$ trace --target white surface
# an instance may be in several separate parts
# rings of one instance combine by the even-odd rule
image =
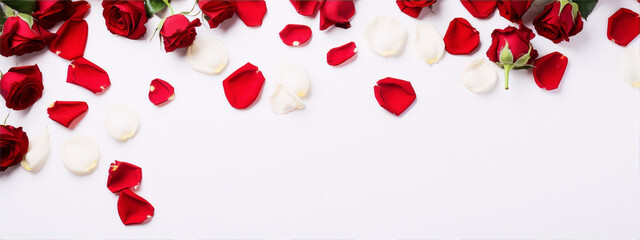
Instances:
[[[607,18],[622,6],[638,11],[636,0],[601,1],[580,34],[558,45],[538,36],[532,42],[542,55],[559,50],[571,60],[559,89],[551,92],[539,89],[528,71],[512,71],[509,92],[498,88],[485,96],[471,93],[459,82],[461,71],[469,61],[486,56],[492,30],[510,24],[496,13],[488,20],[474,19],[457,0],[443,0],[421,15],[444,33],[450,20],[461,15],[481,32],[481,48],[471,56],[445,55],[441,62],[430,67],[416,55],[410,42],[400,57],[384,58],[363,47],[362,30],[377,15],[393,16],[403,22],[413,40],[415,20],[401,13],[394,1],[358,1],[351,28],[318,32],[319,19],[298,15],[288,1],[270,1],[263,27],[247,28],[236,16],[217,29],[197,28],[199,36],[216,35],[228,46],[230,63],[221,75],[209,76],[192,70],[184,57],[186,50],[165,54],[156,40],[148,42],[159,18],[149,20],[146,38],[136,41],[112,35],[105,27],[100,4],[92,1],[86,58],[108,71],[113,85],[101,97],[65,81],[68,62],[47,51],[20,57],[19,65],[38,63],[44,75],[45,96],[27,111],[13,111],[7,123],[24,126],[33,135],[49,124],[52,148],[51,157],[36,175],[17,166],[0,174],[0,238],[74,238],[317,239],[553,238],[626,239],[640,238],[640,107],[640,92],[621,80],[614,65],[624,49],[606,40]],[[146,225],[124,227],[116,211],[117,197],[106,188],[109,164],[115,160],[126,161],[142,167],[144,176],[138,194],[155,205],[155,217]],[[274,69],[281,60],[295,60],[307,66],[313,84],[304,110],[284,115],[271,113],[268,95],[275,86]],[[258,102],[247,110],[232,109],[225,97],[221,81],[248,61],[259,67],[267,79]],[[71,135],[89,134],[99,142],[101,155],[98,169],[88,176],[76,176],[65,169],[60,159],[63,142]],[[418,99],[400,119],[378,106],[372,91],[376,81],[388,76],[411,81]],[[133,139],[123,143],[113,140],[103,128],[105,106],[123,102],[134,106],[141,117],[141,129]],[[46,107],[57,99],[87,101],[90,111],[74,130],[67,129],[47,118]],[[282,44],[277,32],[290,23],[306,24],[312,27],[314,36],[306,46],[293,48]],[[147,98],[149,82],[158,77],[174,85],[177,99],[162,107],[155,107]],[[353,40],[361,48],[355,60],[340,67],[326,65],[326,51]],[[193,1],[175,1],[175,11],[190,10]],[[13,60],[2,60],[2,71],[6,71]],[[8,111],[0,99],[0,114],[4,118]]]

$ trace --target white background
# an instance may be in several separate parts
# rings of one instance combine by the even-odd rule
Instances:
[[[418,21],[431,21],[443,35],[453,17],[464,17],[481,32],[481,48],[471,56],[447,56],[431,68],[414,53],[415,19],[401,13],[394,1],[357,1],[351,28],[318,31],[319,19],[298,15],[287,0],[267,1],[268,11],[261,28],[247,28],[236,16],[215,29],[198,27],[198,36],[213,35],[223,40],[230,53],[230,63],[221,75],[211,76],[196,72],[186,63],[184,50],[166,54],[151,35],[160,18],[150,19],[144,39],[132,40],[111,34],[105,26],[100,3],[94,1],[88,18],[89,36],[85,57],[107,70],[113,86],[100,96],[65,81],[68,63],[47,50],[19,57],[18,65],[38,64],[44,74],[44,96],[29,110],[12,112],[7,124],[24,127],[31,137],[49,125],[52,152],[43,170],[34,174],[19,167],[0,173],[0,238],[187,238],[232,239],[419,239],[456,238],[563,238],[628,239],[640,237],[640,174],[639,160],[640,92],[621,80],[616,67],[623,48],[606,40],[607,18],[622,6],[638,11],[637,0],[601,1],[579,35],[557,45],[539,36],[532,42],[541,55],[559,50],[571,60],[559,90],[547,91],[537,88],[529,70],[512,71],[510,90],[497,89],[483,96],[466,91],[459,79],[462,69],[474,59],[485,58],[493,29],[507,27],[510,23],[496,13],[486,21],[473,18],[457,0],[440,0],[431,12],[426,8]],[[115,160],[127,161],[142,167],[144,177],[138,194],[150,201],[157,211],[149,224],[124,227],[116,210],[117,197],[106,188],[108,165]],[[312,89],[304,110],[280,116],[271,112],[268,98],[275,87],[272,77],[277,64],[285,60],[299,61],[306,66],[312,79]],[[391,15],[404,23],[409,33],[407,47],[400,57],[384,59],[365,46],[362,35],[364,27],[377,15]],[[227,101],[220,81],[249,61],[261,69],[267,79],[258,102],[247,110],[234,110]],[[62,144],[72,135],[90,135],[100,143],[101,157],[97,170],[88,176],[76,176],[66,170],[60,159]],[[417,101],[399,118],[380,108],[373,95],[374,82],[387,76],[410,80],[417,93]],[[142,116],[139,134],[125,144],[114,141],[103,128],[106,106],[116,103],[129,103]],[[75,129],[67,129],[47,117],[46,108],[56,100],[80,100],[89,103],[89,112]],[[314,34],[308,45],[294,49],[283,44],[277,34],[289,22],[310,25]],[[156,77],[169,81],[176,88],[176,99],[164,107],[156,107],[147,98],[149,82]],[[339,68],[326,65],[327,50],[354,40],[360,49],[355,60]],[[192,1],[174,1],[176,11],[191,10]],[[536,6],[524,17],[528,26],[541,7]],[[14,58],[2,59],[2,72],[14,65]],[[0,115],[4,118],[9,111],[1,100]]]

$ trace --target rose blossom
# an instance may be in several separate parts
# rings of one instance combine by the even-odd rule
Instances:
[[[177,14],[167,17],[160,30],[160,34],[163,40],[164,46],[166,52],[171,52],[178,48],[182,48],[190,46],[194,41],[197,34],[195,28],[201,25],[200,20],[196,18],[194,21],[190,22],[183,14]]]
[[[15,55],[19,56],[24,54],[38,51],[44,49],[48,43],[55,35],[50,33],[45,30],[35,21],[30,28],[29,24],[18,16],[6,18],[0,40],[0,54],[6,57]]]
[[[34,104],[37,100],[41,98],[43,89],[42,74],[37,65],[31,66],[12,67],[0,80],[0,94],[4,97],[7,107],[16,110],[22,110],[27,108]]]
[[[505,89],[508,89],[509,72],[513,69],[520,69],[530,67],[538,56],[537,51],[533,47],[529,41],[535,37],[535,34],[529,29],[521,25],[520,29],[510,26],[504,29],[497,29],[492,32],[492,43],[486,54],[491,61],[497,64],[505,70]]]
[[[564,40],[569,41],[569,37],[575,35],[581,31],[583,27],[582,17],[578,11],[578,6],[576,3],[564,2],[565,0],[560,1],[556,1],[552,4],[546,5],[544,11],[541,13],[534,19],[533,24],[539,35],[549,39],[555,43],[559,43]]]
[[[22,129],[22,127],[15,128],[15,127],[8,125],[0,125],[0,171],[4,171],[8,168],[21,162],[27,152],[29,144],[29,140],[26,134]]]
[[[143,1],[120,1],[104,0],[102,3],[103,9],[104,7],[103,14],[107,28],[111,33],[123,36],[132,39],[138,39],[146,33],[146,28],[144,24],[148,21],[146,14],[144,3]]]

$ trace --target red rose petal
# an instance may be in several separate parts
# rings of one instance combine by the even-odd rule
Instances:
[[[445,48],[450,54],[459,55],[464,54],[468,54],[475,50],[479,45],[479,33],[466,19],[462,18],[456,18],[451,21],[447,31],[444,37]]]
[[[334,26],[346,29],[350,27],[350,19],[354,16],[355,12],[355,6],[353,0],[326,0],[322,5],[320,11],[320,30],[324,30],[330,27],[330,26]]]
[[[537,59],[534,63],[533,73],[534,79],[537,85],[541,88],[548,90],[552,90],[558,88],[559,84],[563,77],[568,63],[568,58],[562,54],[558,52],[554,52]]]
[[[89,90],[95,94],[103,91],[108,88],[111,84],[107,72],[98,66],[84,58],[85,57],[81,57],[74,60],[68,67],[67,82],[75,84],[85,88],[85,89]]]
[[[240,18],[245,24],[247,26],[253,27],[262,25],[262,22],[267,10],[265,0],[241,0],[234,2],[236,6],[236,12]]]
[[[418,18],[423,8],[424,7],[415,7],[407,6],[406,1],[407,0],[397,0],[396,3],[400,10],[407,15],[416,18]]]
[[[311,28],[305,25],[292,24],[288,24],[279,34],[281,39],[286,45],[291,46],[298,46],[307,42],[311,38],[312,32]]]
[[[318,9],[318,8],[320,1],[316,0],[290,0],[291,3],[298,13],[305,16],[311,16],[315,14]]]
[[[484,0],[480,1],[474,0],[460,0],[464,7],[468,10],[471,15],[477,18],[486,18],[490,16],[494,11],[497,7],[498,0]]]
[[[142,172],[141,168],[135,165],[126,162],[116,161],[110,165],[109,173],[107,181],[107,187],[111,192],[116,193],[125,189],[135,188],[141,183],[142,177]]]
[[[632,11],[626,8],[621,8],[611,16],[608,20],[608,29],[607,33],[608,39],[621,46],[626,46],[634,39],[640,34],[640,18],[639,14]]]
[[[265,80],[264,76],[258,68],[250,63],[247,63],[233,73],[223,81],[223,85],[226,97],[231,106],[237,109],[244,109],[250,106],[254,102],[255,102],[261,90]]]
[[[160,79],[153,79],[150,85],[149,96],[150,101],[154,104],[158,105],[166,102],[175,98],[174,89],[172,85],[165,81]]]
[[[68,60],[72,60],[83,56],[87,42],[88,30],[88,25],[86,21],[80,18],[75,18],[67,21],[59,28],[56,34],[57,35],[49,44],[49,50],[59,56]]]
[[[389,77],[378,81],[376,86],[374,86],[374,91],[376,99],[380,105],[382,107],[397,116],[401,115],[416,99],[416,94],[410,82]]]
[[[49,118],[59,123],[68,128],[76,119],[88,111],[88,105],[86,102],[78,101],[55,101],[47,110]]]
[[[136,194],[129,189],[122,190],[118,199],[117,208],[118,206],[118,213],[122,222],[126,225],[142,223],[152,218],[154,214],[154,208],[148,201],[141,197]]]
[[[77,1],[71,3],[70,12],[71,10],[71,15],[68,19],[77,18],[84,18],[86,15],[91,6],[88,2],[84,1]]]
[[[327,63],[332,66],[336,66],[341,64],[343,63],[355,55],[357,52],[356,44],[354,42],[350,42],[346,44],[332,49],[327,53]]]

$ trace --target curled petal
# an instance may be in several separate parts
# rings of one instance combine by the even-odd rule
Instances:
[[[279,114],[285,114],[295,110],[299,110],[304,108],[305,106],[301,99],[295,94],[285,89],[282,85],[278,85],[271,96],[270,101],[273,112]]]
[[[445,49],[451,54],[457,55],[468,54],[475,50],[479,45],[479,33],[468,21],[463,18],[456,18],[452,20],[444,37]]]
[[[315,14],[318,9],[320,1],[318,0],[290,0],[291,3],[298,13],[305,16],[311,16]]]
[[[68,67],[67,80],[68,83],[72,83],[80,86],[94,93],[94,94],[103,92],[106,89],[111,85],[109,77],[106,71],[101,68],[83,57],[81,57],[74,60]]]
[[[389,77],[378,81],[376,86],[374,86],[374,91],[376,99],[381,107],[398,116],[402,114],[416,99],[416,94],[410,82]]]
[[[228,62],[228,55],[227,48],[221,40],[212,36],[207,36],[205,37],[199,37],[188,47],[186,58],[188,62],[194,70],[207,74],[212,75],[218,74],[224,70]]]
[[[608,28],[607,33],[608,39],[621,46],[626,46],[634,39],[640,34],[640,18],[639,14],[632,11],[626,8],[621,8],[608,19]]]
[[[284,29],[280,31],[279,35],[281,39],[286,45],[291,46],[298,46],[307,42],[311,37],[312,33],[311,28],[305,25],[291,24],[287,24]]]
[[[129,139],[134,137],[138,130],[140,122],[139,117],[136,111],[132,108],[126,105],[120,104],[116,104],[108,107],[105,120],[105,129],[115,140],[123,142]]]
[[[250,106],[254,102],[255,102],[260,93],[265,80],[264,76],[258,68],[250,63],[247,63],[233,73],[222,82],[226,97],[231,106],[237,109],[244,109]]]
[[[25,159],[21,161],[21,166],[28,171],[33,172],[38,172],[42,167],[46,161],[48,157],[50,152],[50,148],[49,133],[47,128],[45,127],[43,131],[38,135],[29,139],[29,144],[28,151],[25,157]]]
[[[471,15],[477,18],[486,18],[490,16],[494,11],[497,7],[498,0],[484,0],[480,1],[474,0],[460,0],[463,6],[468,10]]]
[[[122,222],[126,225],[143,223],[147,221],[153,217],[154,213],[154,208],[148,201],[141,197],[136,194],[129,189],[124,189],[120,194],[117,205],[118,209],[118,213]]]
[[[354,16],[355,12],[355,6],[353,0],[327,0],[323,2],[320,11],[320,30],[324,30],[332,26],[346,29],[350,27],[350,19]]]
[[[62,152],[62,159],[63,163],[68,170],[77,175],[86,175],[92,172],[97,166],[99,158],[99,150],[98,145],[91,137],[85,136],[73,136],[64,144]]]
[[[111,192],[116,193],[126,189],[132,188],[136,188],[141,183],[142,177],[142,172],[141,168],[135,165],[126,162],[116,161],[110,164],[109,173],[108,171],[107,187]]]
[[[174,99],[175,97],[174,89],[172,85],[165,81],[160,79],[153,79],[150,85],[149,92],[149,99],[154,105],[158,105]]]
[[[640,88],[640,66],[640,49],[637,47],[629,46],[624,49],[623,55],[620,59],[620,71],[622,74],[623,79],[630,83],[633,87]]]
[[[310,88],[310,82],[309,75],[307,71],[303,65],[297,63],[291,62],[283,62],[277,67],[275,77],[276,83],[281,86],[288,91],[300,97],[306,96]]]
[[[253,27],[262,25],[262,22],[267,10],[265,0],[241,0],[234,2],[236,6],[236,12],[240,18],[245,24],[247,26]]]
[[[563,77],[568,63],[568,58],[562,54],[558,52],[554,52],[537,59],[534,63],[533,73],[534,79],[537,85],[541,88],[548,90],[558,89],[559,84]]]
[[[88,25],[86,21],[80,18],[74,18],[65,22],[58,30],[54,39],[49,44],[49,50],[64,59],[71,60],[84,56],[88,33]]]
[[[357,52],[358,50],[355,43],[354,42],[350,42],[346,44],[332,49],[327,53],[327,63],[332,66],[337,66],[343,63],[354,56]]]
[[[378,16],[367,26],[364,32],[365,40],[369,48],[373,51],[384,57],[399,55],[404,48],[407,36],[407,32],[402,23],[394,18],[386,16]]]
[[[476,93],[485,93],[495,89],[498,81],[498,75],[496,72],[495,67],[490,65],[483,59],[478,59],[473,61],[465,68],[461,77],[462,84],[470,91]]]
[[[443,56],[445,51],[445,43],[441,35],[433,25],[427,22],[417,22],[416,27],[416,36],[415,45],[417,53],[425,62],[431,65],[438,62]]]
[[[47,110],[49,118],[59,123],[68,128],[69,128],[72,123],[82,115],[88,111],[88,105],[86,102],[78,101],[55,101]]]

